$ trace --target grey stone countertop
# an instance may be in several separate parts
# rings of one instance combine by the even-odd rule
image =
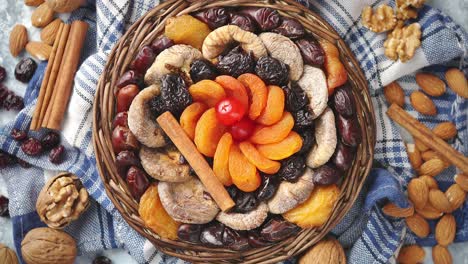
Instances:
[[[0,43],[0,64],[6,67],[10,76],[5,83],[8,87],[20,95],[24,94],[26,86],[14,80],[11,70],[18,61],[9,54],[8,45],[9,33],[14,24],[21,23],[32,29],[30,18],[31,8],[24,6],[23,1],[15,0],[3,0],[0,4]],[[468,29],[468,0],[428,0],[426,3],[440,9],[451,16],[455,21],[466,29]],[[132,264],[137,262],[123,250],[108,250],[96,254],[108,256],[114,264]],[[12,248],[13,244],[11,221],[5,218],[0,218],[0,242]],[[449,246],[454,258],[454,263],[461,263],[468,264],[468,243],[460,243]],[[13,119],[16,113],[0,110],[0,126]],[[80,256],[75,263],[91,263],[94,256]],[[30,39],[39,39],[39,30],[30,30]],[[7,195],[5,185],[0,176],[0,194]],[[426,259],[424,263],[432,263],[431,253],[430,249],[426,249]]]

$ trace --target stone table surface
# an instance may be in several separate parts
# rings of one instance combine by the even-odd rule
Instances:
[[[33,30],[30,21],[31,8],[24,6],[23,1],[15,0],[3,0],[0,4],[0,65],[4,66],[8,71],[9,76],[5,84],[11,89],[20,95],[24,94],[26,86],[14,80],[12,71],[18,60],[14,58],[9,54],[8,45],[9,32],[14,24],[21,23],[28,27],[30,39],[39,39],[39,30]],[[428,4],[440,9],[451,16],[455,21],[466,29],[468,29],[468,18],[467,14],[468,8],[468,0],[427,0]],[[103,255],[107,256],[112,260],[114,264],[132,264],[137,262],[123,250],[109,250],[102,252],[96,252],[94,256],[80,256],[75,263],[80,264],[91,263],[93,258],[98,255]],[[13,247],[12,228],[10,219],[0,217],[0,242],[10,247]],[[449,246],[454,258],[454,263],[459,263],[468,264],[468,243],[460,243]],[[7,112],[0,110],[0,126],[13,119],[16,114],[12,112]],[[0,195],[7,195],[5,185],[0,176]],[[432,263],[430,249],[426,249],[426,259],[424,263]]]

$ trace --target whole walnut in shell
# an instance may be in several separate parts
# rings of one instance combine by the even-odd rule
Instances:
[[[21,251],[24,261],[28,264],[73,264],[77,254],[76,241],[69,235],[62,231],[49,228],[37,228],[28,232],[21,243]]]
[[[4,262],[1,263],[8,264],[19,264],[17,256],[14,250],[11,249],[0,243],[0,260]]]
[[[301,264],[346,264],[346,257],[343,248],[339,242],[336,239],[331,238],[325,239],[319,242],[311,248],[299,259],[298,263]]]
[[[66,226],[71,222],[79,218],[79,216],[89,207],[89,197],[88,193],[80,181],[76,176],[69,173],[62,173],[49,180],[43,188],[39,195],[36,205],[36,209],[42,221],[52,228],[60,229]]]

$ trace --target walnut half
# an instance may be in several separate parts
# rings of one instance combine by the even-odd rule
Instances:
[[[87,191],[83,186],[80,180],[75,175],[68,173],[61,173],[47,182],[40,193],[36,205],[36,209],[42,221],[47,224],[51,228],[59,229],[63,228],[79,217],[89,206],[89,196]]]
[[[425,2],[425,0],[396,0],[396,15],[399,20],[404,20],[417,18],[417,8],[419,8],[423,6]]]
[[[389,6],[384,4],[377,7],[375,13],[370,6],[365,7],[362,12],[362,24],[371,31],[379,33],[391,30],[396,26],[397,20],[393,9]]]
[[[385,51],[385,55],[389,58],[393,60],[397,60],[399,58],[402,62],[406,62],[414,56],[416,49],[420,47],[421,43],[421,31],[419,23],[414,23],[407,26],[403,26],[403,23],[399,23],[399,25],[389,34],[387,39],[384,43]]]

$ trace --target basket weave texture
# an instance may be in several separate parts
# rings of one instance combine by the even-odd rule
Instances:
[[[98,169],[105,186],[107,194],[129,225],[150,241],[162,252],[195,263],[205,262],[216,263],[275,263],[292,257],[302,252],[322,239],[344,216],[348,212],[359,193],[372,164],[375,141],[375,123],[374,113],[365,78],[356,59],[344,42],[330,25],[317,15],[301,5],[291,0],[274,1],[232,0],[211,0],[199,1],[177,0],[168,0],[157,6],[133,24],[115,46],[109,56],[107,64],[98,84],[94,105],[93,140],[96,156]],[[362,136],[362,142],[358,148],[353,166],[348,170],[340,187],[341,194],[329,220],[319,228],[305,229],[295,236],[270,246],[239,252],[221,248],[210,248],[178,241],[173,241],[161,238],[145,226],[138,213],[138,204],[132,196],[125,182],[118,174],[114,164],[115,156],[111,142],[112,128],[112,121],[115,114],[115,103],[116,83],[119,77],[126,71],[129,64],[140,48],[150,43],[163,33],[166,20],[170,17],[181,15],[217,6],[224,7],[255,6],[276,8],[281,15],[294,18],[301,22],[309,33],[313,34],[318,40],[322,38],[332,42],[338,47],[341,59],[348,72],[348,80],[351,85],[356,103],[358,120],[360,124]]]

